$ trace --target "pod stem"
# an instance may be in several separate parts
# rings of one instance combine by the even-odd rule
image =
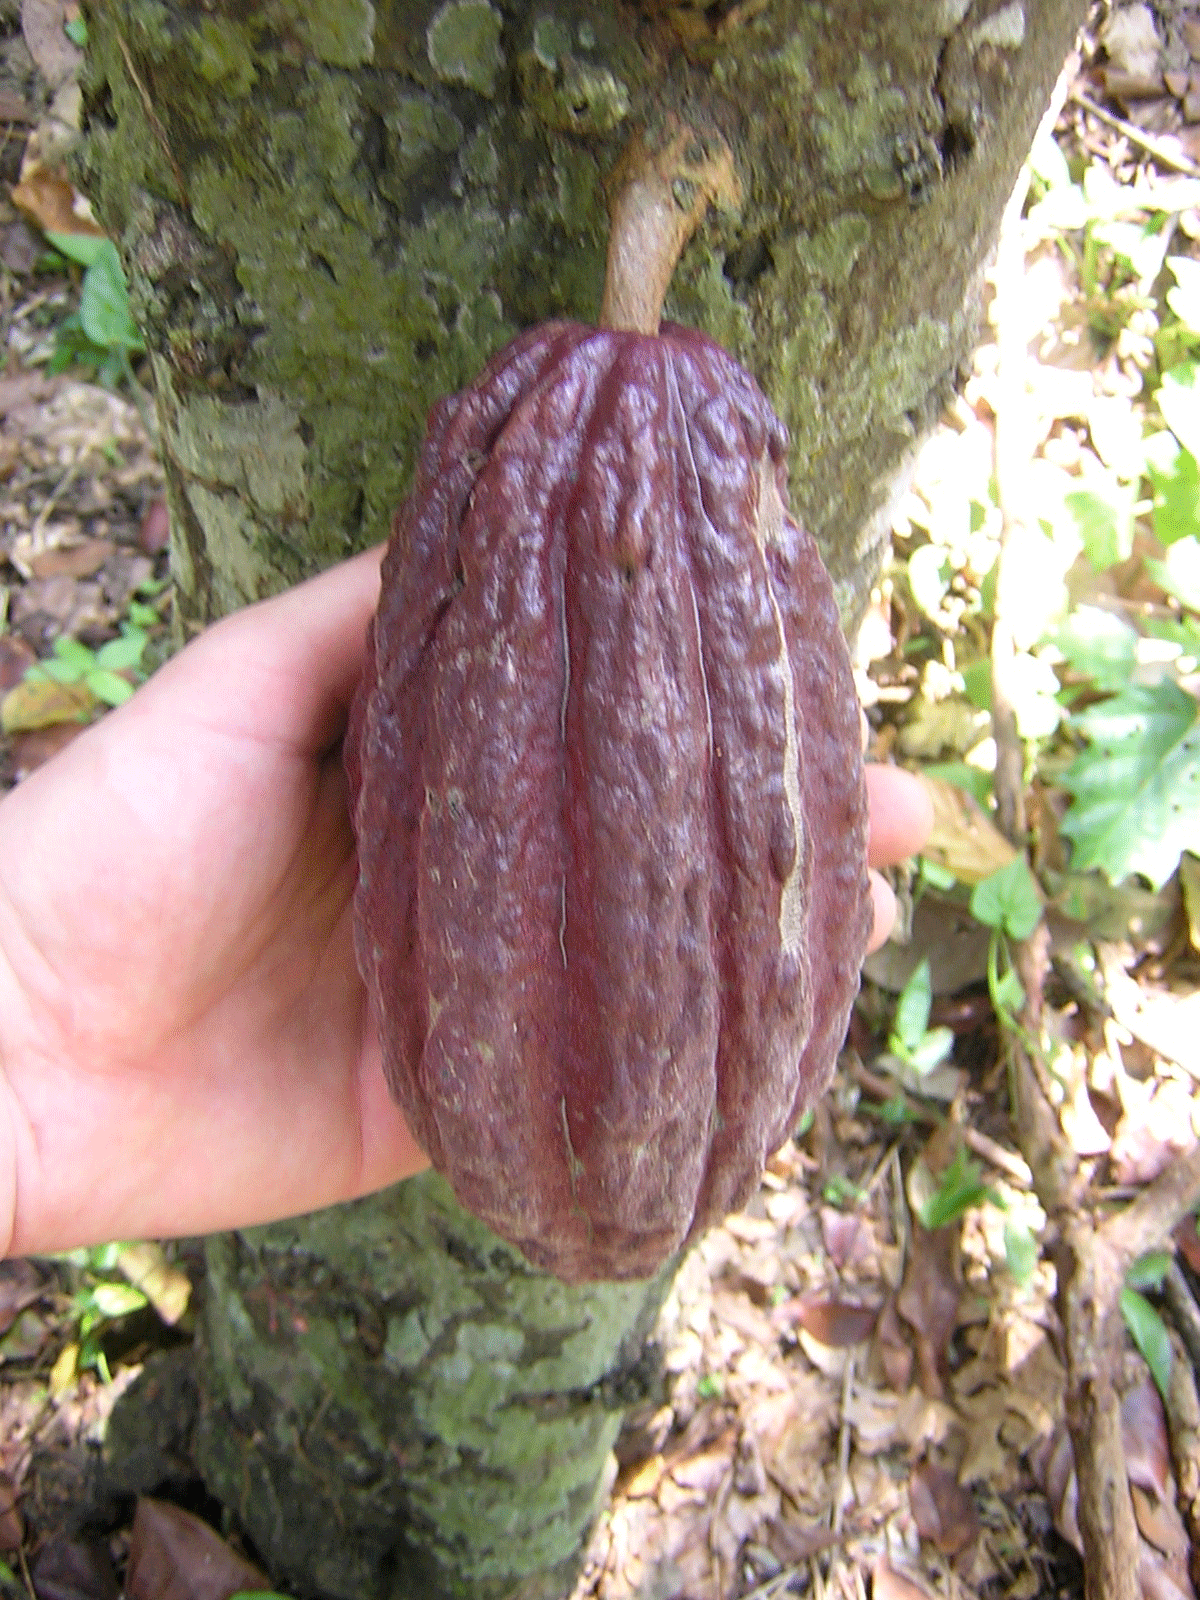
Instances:
[[[610,233],[601,320],[602,327],[657,334],[666,291],[681,253],[713,202],[736,205],[741,198],[730,149],[720,135],[702,135],[674,119],[663,142],[652,150],[639,133],[627,149],[616,171],[617,188],[610,208]]]

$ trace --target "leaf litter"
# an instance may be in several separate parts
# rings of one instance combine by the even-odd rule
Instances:
[[[938,822],[924,858],[900,872],[901,937],[872,960],[838,1081],[808,1127],[774,1159],[751,1206],[705,1238],[685,1262],[658,1325],[662,1390],[630,1416],[617,1446],[613,1492],[593,1534],[575,1598],[772,1596],[1035,1596],[1081,1592],[1079,1486],[1065,1413],[1070,1378],[1057,1272],[1062,1243],[1010,1109],[1011,1041],[1034,1003],[1058,1156],[1078,1163],[1077,1199],[1111,1215],[1188,1156],[1199,1131],[1197,815],[1170,809],[1194,762],[1196,599],[1191,550],[1200,533],[1196,356],[1200,354],[1200,27],[1184,8],[1114,7],[1101,37],[1087,39],[1051,145],[1040,147],[1025,221],[1022,308],[1031,518],[1006,538],[993,470],[1002,363],[994,336],[923,454],[857,651],[876,759],[902,758],[928,774]],[[7,625],[0,635],[0,781],[15,783],[107,705],[88,678],[133,626],[158,629],[166,527],[161,470],[139,406],[116,391],[47,370],[80,284],[77,267],[35,278],[29,224],[0,200],[0,274],[9,365],[0,380],[0,581]],[[235,1549],[185,1504],[104,1496],[102,1463],[115,1409],[131,1386],[186,1353],[198,1256],[180,1248],[129,1243],[52,1262],[0,1265],[0,1584],[49,1597],[184,1594],[214,1600],[270,1583]],[[1143,1594],[1192,1596],[1200,1518],[1200,1403],[1183,1329],[1200,1275],[1200,1236],[1191,1213],[1177,1220],[1173,1272],[1121,1291],[1127,1314],[1114,1377]],[[989,645],[1001,560],[1025,599],[1013,617],[1016,726],[1027,756],[1028,855],[999,824]],[[40,106],[11,39],[0,109],[38,134],[20,198],[39,226],[89,234],[88,214],[45,156],[68,74]],[[25,2],[25,47],[56,75],[71,5]],[[1046,928],[1052,955],[1033,985],[1022,943]],[[164,1454],[161,1483],[178,1487],[187,1460]],[[1126,766],[1118,785],[1106,752],[1120,750]]]

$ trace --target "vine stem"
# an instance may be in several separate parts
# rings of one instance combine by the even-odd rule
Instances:
[[[651,147],[639,133],[628,146],[614,174],[616,187],[610,210],[610,233],[601,319],[602,327],[656,335],[667,289],[682,251],[713,203],[737,205],[741,198],[730,148],[719,135],[704,135],[672,118],[661,142]]]

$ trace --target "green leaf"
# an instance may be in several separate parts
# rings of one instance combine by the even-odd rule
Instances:
[[[917,1074],[924,1075],[943,1063],[951,1055],[954,1044],[954,1035],[951,1029],[943,1026],[927,1031],[919,1041],[907,1051],[907,1063]]]
[[[1193,535],[1178,540],[1169,546],[1164,561],[1146,560],[1147,570],[1166,592],[1172,595],[1191,611],[1200,612],[1200,538]]]
[[[953,569],[948,551],[939,544],[922,545],[911,554],[908,564],[908,581],[914,600],[925,615],[936,621],[940,613],[941,603],[949,589],[953,574]]]
[[[1063,774],[1063,784],[1074,797],[1060,828],[1073,842],[1071,868],[1078,873],[1097,866],[1114,884],[1131,873],[1142,873],[1156,890],[1173,874],[1183,850],[1200,851],[1200,711],[1195,700],[1167,679],[1153,686],[1134,685],[1078,716],[1075,723],[1090,743]]]
[[[953,871],[928,857],[919,857],[920,876],[931,888],[943,892],[953,889],[958,881]]]
[[[1114,482],[1103,491],[1094,488],[1070,492],[1064,496],[1063,504],[1073,519],[1088,560],[1096,571],[1103,571],[1128,557],[1132,549],[1133,531],[1132,498]]]
[[[1160,1393],[1165,1397],[1169,1388],[1172,1358],[1170,1339],[1164,1323],[1157,1310],[1136,1290],[1125,1288],[1120,1293],[1120,1310],[1134,1342],[1145,1359]]]
[[[131,1285],[115,1283],[100,1283],[91,1292],[91,1301],[96,1311],[105,1318],[113,1319],[129,1315],[146,1307],[149,1302],[142,1292]]]
[[[1128,684],[1136,664],[1138,632],[1114,613],[1094,606],[1080,606],[1059,625],[1053,635],[1054,642],[1076,672],[1088,678],[1101,689],[1117,691]]]
[[[930,962],[924,958],[911,974],[898,998],[893,1027],[896,1038],[907,1052],[918,1046],[925,1035],[932,1007],[932,988]]]
[[[1004,1237],[1006,1264],[1011,1275],[1018,1284],[1024,1285],[1029,1282],[1036,1267],[1039,1255],[1038,1241],[1029,1228],[1024,1225],[1006,1219],[1004,1226]]]
[[[1134,1290],[1160,1289],[1174,1257],[1170,1251],[1158,1250],[1146,1254],[1131,1263],[1125,1274],[1125,1286]]]
[[[1165,546],[1200,532],[1200,465],[1189,450],[1185,450],[1171,431],[1163,430],[1147,437],[1144,443],[1146,473],[1153,492],[1153,524],[1156,538]]]
[[[146,634],[135,628],[127,628],[121,636],[104,644],[97,653],[96,664],[113,672],[120,672],[136,666],[140,663],[147,640]]]
[[[1167,258],[1166,265],[1176,277],[1176,286],[1167,291],[1166,300],[1169,307],[1189,331],[1200,333],[1200,263],[1188,257],[1176,257]]]
[[[968,663],[960,668],[967,697],[978,709],[990,711],[992,704],[991,663],[988,658],[982,658]]]
[[[1183,447],[1194,457],[1200,457],[1200,369],[1195,361],[1184,361],[1164,373],[1156,398],[1162,416]]]
[[[54,642],[54,651],[57,658],[68,665],[76,666],[85,671],[95,666],[96,660],[93,650],[72,637],[61,634]]]
[[[1013,1015],[1019,1013],[1025,1003],[1025,992],[1021,981],[1015,969],[1010,968],[996,982],[992,995],[993,1003],[998,1009]]]
[[[972,891],[970,906],[972,916],[983,925],[1001,930],[1016,940],[1028,938],[1039,922],[1042,910],[1042,895],[1023,855],[1017,856],[1009,863],[978,883]]]
[[[154,607],[143,602],[135,600],[130,602],[128,610],[129,620],[134,626],[143,630],[148,630],[158,627],[162,620],[157,611]]]
[[[47,231],[45,237],[61,254],[86,268],[94,264],[107,245],[111,248],[111,242],[102,234],[74,233],[66,233],[55,231]]]
[[[992,795],[992,778],[990,773],[962,762],[931,763],[921,768],[924,772],[962,789],[973,796],[985,810]]]
[[[84,332],[94,344],[108,350],[140,351],[145,347],[130,313],[125,278],[115,246],[108,240],[85,274],[81,295],[79,315]]]
[[[970,1207],[995,1198],[994,1191],[982,1182],[980,1165],[966,1154],[966,1150],[960,1147],[953,1160],[940,1176],[937,1187],[922,1206],[921,1222],[928,1230],[932,1231],[960,1218]]]
[[[109,670],[98,668],[86,674],[86,684],[97,699],[112,707],[117,707],[129,699],[135,690],[128,680]]]
[[[85,19],[77,15],[64,23],[64,32],[71,42],[81,49],[86,49],[88,42],[88,31]]]

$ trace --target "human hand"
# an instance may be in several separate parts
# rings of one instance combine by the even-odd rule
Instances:
[[[350,905],[357,873],[339,745],[378,589],[378,550],[215,626],[0,804],[0,1241],[13,1253],[34,1253],[103,1240],[207,1232],[295,1214],[372,1192],[426,1165],[385,1088],[377,1039],[354,961]],[[928,826],[928,803],[917,781],[895,768],[868,768],[872,865],[887,865],[917,848]],[[876,945],[885,939],[895,904],[876,876]]]

